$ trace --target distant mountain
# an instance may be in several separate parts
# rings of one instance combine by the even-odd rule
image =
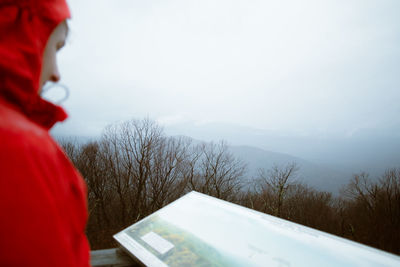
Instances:
[[[347,184],[352,176],[352,172],[348,170],[344,170],[339,167],[338,168],[334,168],[303,159],[289,154],[270,151],[253,146],[246,146],[228,145],[230,152],[232,152],[234,156],[239,158],[247,164],[246,180],[251,181],[257,177],[259,169],[265,169],[266,171],[275,165],[284,166],[290,163],[296,163],[299,168],[296,177],[296,181],[300,182],[313,187],[317,189],[334,193],[338,193],[341,187]],[[177,135],[174,137],[183,137],[191,139],[194,144],[204,143],[205,141],[182,135]],[[252,183],[248,183],[249,186]]]
[[[358,173],[364,171],[370,173],[371,179],[376,179],[382,175],[387,168],[400,167],[400,138],[391,135],[379,138],[371,133],[359,132],[347,139],[330,138],[324,139],[314,139],[316,138],[282,135],[273,131],[260,130],[238,126],[214,124],[210,125],[184,125],[174,128],[166,127],[166,134],[170,136],[189,136],[195,142],[226,140],[235,156],[240,158],[248,164],[247,178],[251,179],[257,176],[258,169],[263,168],[267,170],[275,164],[281,166],[295,161],[300,167],[297,180],[318,189],[337,193],[342,186],[348,183],[354,173]],[[85,136],[78,136],[70,137],[53,133],[54,137],[58,140],[71,140],[78,143],[84,143],[94,140],[99,140],[98,136],[89,137]],[[284,153],[271,151],[284,151]],[[293,154],[290,150],[297,153]]]
[[[336,181],[344,181],[348,179],[340,178],[344,176],[349,177],[354,173],[364,171],[369,173],[372,179],[377,179],[389,168],[400,167],[400,123],[384,128],[359,128],[345,134],[330,134],[316,133],[312,134],[291,132],[284,132],[277,130],[260,129],[225,123],[212,123],[196,124],[191,122],[166,126],[165,131],[171,135],[184,135],[207,141],[225,140],[232,145],[257,147],[269,151],[273,151],[294,156],[314,164],[313,171],[308,171],[308,167],[303,167],[303,171],[310,175],[321,177],[326,177],[325,182],[332,181],[335,185]]]
[[[348,182],[351,177],[351,173],[339,170],[333,169],[317,164],[308,161],[297,157],[282,153],[273,152],[250,146],[230,146],[230,151],[237,157],[241,159],[248,164],[248,173],[247,175],[248,179],[252,179],[256,177],[258,173],[258,170],[262,168],[266,170],[270,169],[274,165],[283,166],[289,163],[295,162],[298,166],[299,170],[296,177],[296,181],[304,183],[317,189],[337,193],[342,186],[348,183]]]

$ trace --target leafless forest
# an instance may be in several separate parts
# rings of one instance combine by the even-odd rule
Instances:
[[[216,143],[197,143],[188,138],[166,136],[161,127],[149,119],[130,121],[109,126],[104,132],[100,140],[83,144],[69,141],[60,142],[71,160],[79,170],[87,182],[88,190],[89,219],[87,233],[92,249],[115,247],[112,235],[168,204],[184,194],[193,190],[314,228],[400,255],[400,169],[389,169],[378,179],[371,180],[366,173],[355,174],[347,185],[344,185],[339,197],[334,197],[331,193],[318,191],[307,185],[296,182],[296,174],[298,170],[296,163],[290,163],[285,166],[275,166],[269,170],[260,169],[258,176],[249,180],[245,179],[246,163],[233,156],[224,142]]]

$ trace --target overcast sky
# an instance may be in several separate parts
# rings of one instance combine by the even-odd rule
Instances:
[[[188,122],[200,124],[212,122],[236,124],[261,129],[272,129],[286,132],[315,135],[321,134],[346,135],[368,128],[389,128],[400,124],[400,0],[348,0],[344,1],[296,0],[290,1],[180,0],[139,1],[129,0],[69,0],[72,16],[67,46],[60,52],[59,61],[62,80],[70,89],[70,98],[63,104],[70,115],[69,121],[55,128],[56,134],[93,135],[99,134],[105,125],[117,121],[148,116],[168,126]]]

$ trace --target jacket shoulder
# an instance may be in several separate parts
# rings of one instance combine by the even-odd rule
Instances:
[[[19,138],[25,137],[27,140],[32,139],[33,141],[37,138],[42,139],[47,137],[48,132],[43,128],[29,120],[29,119],[17,110],[11,106],[0,102],[0,135],[4,141],[6,137],[11,143],[24,143]]]
[[[25,117],[17,111],[0,103],[0,194],[3,198],[0,202],[0,211],[5,217],[0,223],[0,247],[7,247],[7,251],[0,251],[0,259],[14,264],[16,259],[20,260],[23,267],[27,261],[42,266],[77,266],[77,262],[87,262],[88,256],[88,247],[84,232],[87,214],[86,207],[86,190],[83,180],[64,153],[45,129]],[[23,258],[19,258],[17,254],[21,251],[27,251]],[[59,262],[62,257],[65,262]],[[30,244],[35,244],[34,249]],[[47,256],[43,257],[44,252]]]
[[[48,130],[40,126],[27,118],[16,110],[3,105],[2,106],[0,101],[0,166],[8,172],[17,174],[31,169],[31,173],[36,175],[30,177],[39,176],[42,180],[45,176],[50,181],[56,177],[64,179],[59,180],[59,184],[65,183],[76,182],[80,183],[80,176],[73,165],[60,147],[49,134]],[[7,166],[3,165],[8,162]]]

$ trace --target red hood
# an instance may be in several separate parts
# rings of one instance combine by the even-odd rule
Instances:
[[[43,99],[39,95],[39,84],[43,53],[49,36],[58,24],[70,17],[70,12],[65,0],[0,0],[0,98],[17,108],[30,119],[49,130],[56,122],[65,120],[67,115],[63,109]]]

